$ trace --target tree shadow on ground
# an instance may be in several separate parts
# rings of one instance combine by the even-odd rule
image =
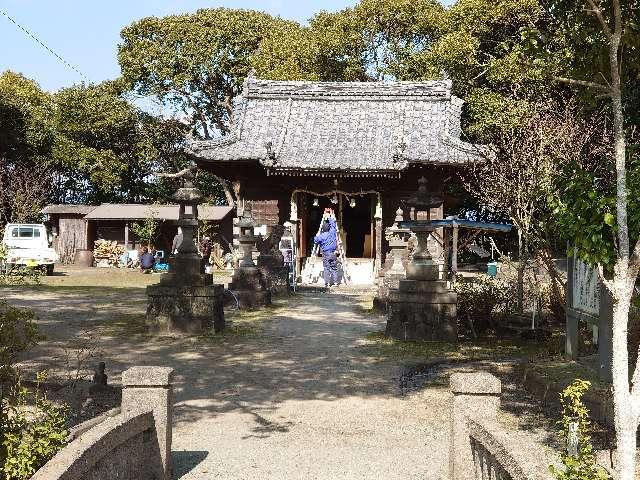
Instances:
[[[99,361],[106,361],[110,382],[118,382],[121,372],[134,365],[167,365],[175,368],[175,421],[179,424],[243,409],[254,416],[258,435],[267,435],[287,426],[262,423],[255,409],[275,405],[288,400],[333,400],[350,396],[366,397],[395,394],[394,367],[381,368],[379,359],[367,355],[357,346],[368,331],[380,329],[382,320],[372,316],[366,317],[354,311],[357,302],[349,296],[297,295],[289,300],[286,312],[276,313],[266,321],[264,333],[253,336],[212,341],[206,337],[192,338],[153,337],[138,333],[134,327],[146,310],[146,297],[141,290],[123,290],[116,288],[50,288],[43,291],[22,291],[9,295],[11,303],[32,308],[40,315],[38,322],[48,339],[26,354],[24,365],[32,371],[47,368],[54,372],[65,369],[61,351],[69,341],[88,331],[107,332],[103,327],[130,320],[135,325],[130,329],[122,329],[122,335],[100,336],[90,341],[99,342],[99,358],[91,359],[91,366]]]
[[[173,468],[173,479],[178,480],[190,472],[207,458],[209,452],[205,451],[173,451],[171,455]]]

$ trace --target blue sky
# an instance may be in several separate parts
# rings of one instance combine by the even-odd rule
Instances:
[[[35,35],[95,83],[119,75],[116,53],[120,30],[131,22],[146,16],[161,16],[210,7],[249,8],[263,11],[289,19],[305,22],[317,12],[321,10],[335,11],[355,4],[357,0],[236,0],[214,1],[191,0],[0,0],[0,8]],[[0,57],[0,71],[12,69],[38,81],[44,89],[54,90],[82,81],[81,77],[63,64],[20,30],[4,16],[0,14],[0,43],[3,47]]]

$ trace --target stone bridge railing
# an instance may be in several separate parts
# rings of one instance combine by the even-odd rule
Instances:
[[[171,468],[172,410],[173,399],[172,382],[173,369],[166,367],[133,367],[122,374],[123,389],[121,412],[114,416],[107,415],[103,421],[96,424],[79,434],[53,458],[34,475],[31,480],[98,480],[109,479],[170,480],[172,476]]]
[[[451,480],[549,480],[553,479],[547,467],[551,463],[547,452],[520,432],[510,431],[499,424],[497,417],[500,404],[501,382],[493,375],[486,373],[456,373],[451,376],[452,403],[450,456],[449,471]]]

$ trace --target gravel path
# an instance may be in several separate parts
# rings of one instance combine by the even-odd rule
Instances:
[[[120,372],[133,365],[172,365],[176,372],[176,386],[173,442],[175,478],[188,479],[387,479],[445,479],[448,436],[448,396],[445,388],[430,388],[403,395],[397,386],[401,368],[396,362],[382,362],[368,356],[359,345],[367,332],[383,329],[384,319],[363,314],[355,297],[335,295],[307,294],[294,297],[288,307],[267,323],[265,334],[235,342],[210,342],[193,339],[155,339],[140,335],[96,335],[93,339],[107,364],[110,383],[119,383]],[[146,302],[143,289],[127,290],[125,300],[121,290],[68,291],[37,291],[7,290],[3,292],[13,304],[34,308],[40,316],[40,324],[48,339],[30,352],[23,365],[28,369],[51,368],[54,374],[64,372],[64,347],[78,338],[79,332],[95,331],[107,324],[136,318],[143,314]]]
[[[363,355],[357,344],[368,331],[381,329],[381,320],[356,313],[353,298],[332,296],[299,296],[295,308],[273,319],[266,333],[266,345],[240,355],[223,358],[211,368],[221,372],[211,384],[187,385],[179,395],[177,422],[174,432],[176,456],[176,478],[277,479],[436,479],[445,477],[445,456],[447,441],[446,390],[436,389],[400,398],[397,389],[397,367],[377,363]]]

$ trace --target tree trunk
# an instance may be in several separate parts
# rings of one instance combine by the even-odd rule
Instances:
[[[638,418],[630,389],[629,375],[628,334],[628,321],[630,306],[638,269],[630,264],[630,245],[627,216],[628,196],[626,181],[626,141],[624,127],[624,115],[620,74],[619,56],[622,28],[620,0],[613,0],[613,6],[615,27],[613,32],[609,32],[609,56],[611,76],[611,96],[614,121],[614,149],[616,172],[616,206],[618,233],[618,259],[614,268],[613,291],[613,355],[612,364],[614,399],[614,412],[618,457],[618,480],[634,480],[636,459],[636,433],[638,426]]]
[[[550,308],[557,323],[561,323],[565,321],[566,307],[566,284],[562,281],[561,276],[553,261],[553,257],[550,248],[546,247],[540,251],[540,258],[546,267],[549,274],[551,285],[551,303]]]
[[[619,260],[615,268],[613,318],[613,360],[612,364],[613,376],[614,418],[615,422],[617,446],[617,468],[619,480],[634,480],[635,476],[636,442],[636,432],[638,424],[630,392],[629,371],[629,361],[627,341],[627,332],[630,303],[632,298],[634,281],[626,276],[625,271],[628,267]]]
[[[525,266],[524,255],[523,240],[521,231],[518,228],[518,256],[517,279],[517,311],[519,314],[523,314],[524,308],[524,272]]]

